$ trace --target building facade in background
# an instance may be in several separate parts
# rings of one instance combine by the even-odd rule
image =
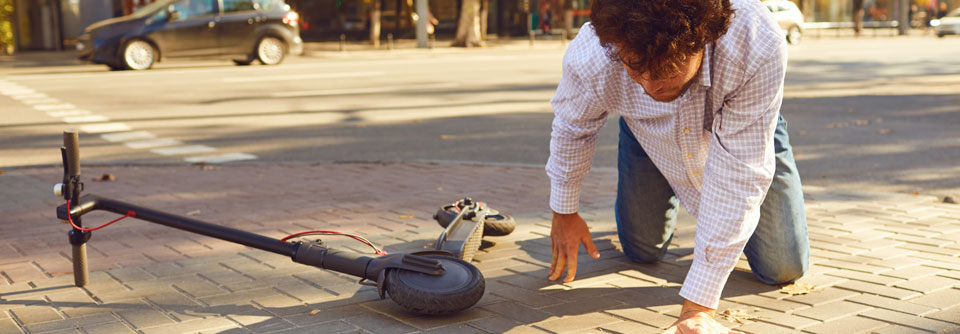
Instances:
[[[72,48],[76,38],[83,33],[86,26],[101,20],[125,15],[156,0],[0,0],[0,54],[14,50],[63,50]],[[379,7],[381,11],[381,38],[415,38],[414,0],[285,0],[300,15],[302,37],[307,41],[338,40],[342,35],[351,40],[366,40],[369,35],[371,12]],[[555,31],[567,26],[578,27],[588,20],[590,0],[482,0],[488,11],[487,34],[499,36],[526,36],[529,30],[540,31],[542,24],[541,19],[547,10],[551,11],[551,24]],[[910,5],[899,6],[899,0],[864,0],[864,22],[894,20],[900,10],[908,10],[915,21],[913,27],[922,26],[922,21],[938,17],[939,13],[960,7],[960,0],[908,0]],[[853,15],[853,0],[793,0],[810,22],[850,22]],[[429,0],[429,9],[439,22],[435,30],[439,39],[451,38],[455,35],[461,0]]]

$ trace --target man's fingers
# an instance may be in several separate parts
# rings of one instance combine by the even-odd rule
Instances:
[[[563,254],[559,254],[557,257],[557,264],[554,271],[549,278],[549,280],[553,281],[559,279],[560,275],[561,276],[566,263],[566,256]]]
[[[577,270],[577,250],[575,249],[571,251],[569,249],[567,252],[567,267],[568,271],[566,276],[563,281],[565,283],[571,282],[575,278]],[[579,245],[576,246],[579,247]]]
[[[556,244],[552,243],[552,259],[551,266],[549,271],[548,278],[553,276],[556,268],[558,257],[559,250],[558,249],[555,245]]]
[[[599,253],[589,233],[587,235],[582,241],[588,254],[594,259],[599,258]]]

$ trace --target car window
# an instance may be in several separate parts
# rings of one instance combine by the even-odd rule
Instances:
[[[946,16],[953,17],[960,17],[960,9],[956,9]]]
[[[176,20],[181,21],[192,18],[216,14],[216,0],[183,0],[173,5],[173,11],[177,13],[177,17]]]
[[[250,11],[255,9],[252,0],[223,0],[224,11],[225,13],[246,11]]]
[[[254,0],[258,8],[258,9],[267,11],[271,10],[275,10],[286,7],[285,1],[281,0]]]

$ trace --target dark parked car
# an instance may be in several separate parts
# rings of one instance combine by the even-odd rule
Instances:
[[[302,52],[303,45],[298,27],[299,17],[283,0],[158,0],[128,15],[95,23],[88,27],[85,34],[79,38],[77,47],[81,52],[81,58],[94,63],[104,64],[113,69],[145,70],[161,59],[177,57],[210,57],[232,59],[237,65],[247,65],[256,60],[263,64],[271,65],[280,63],[287,54],[298,54]]]

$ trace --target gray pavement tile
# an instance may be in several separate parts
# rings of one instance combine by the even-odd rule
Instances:
[[[502,333],[507,331],[510,329],[523,325],[521,322],[501,316],[492,316],[494,317],[489,317],[472,321],[468,323],[471,327],[477,328],[490,333]]]
[[[896,283],[904,281],[904,279],[895,277],[885,276],[878,274],[871,274],[862,272],[843,269],[838,269],[825,274],[824,275],[844,278],[859,281],[890,286]]]
[[[889,326],[886,322],[879,321],[872,319],[856,316],[852,316],[841,319],[808,327],[804,329],[805,332],[809,332],[817,334],[835,334],[840,333],[849,334],[868,333],[874,330]]]
[[[763,322],[780,326],[799,330],[811,326],[822,323],[821,321],[809,318],[766,309],[758,309],[756,312],[750,313],[757,318],[752,321],[759,322]]]
[[[790,328],[759,322],[755,322],[753,323],[744,325],[736,328],[737,331],[741,331],[746,333],[755,334],[788,334],[801,333],[801,332]]]
[[[559,333],[573,332],[600,327],[604,325],[617,323],[623,321],[605,313],[594,312],[585,314],[565,316],[558,318],[552,317],[546,320],[532,324],[532,325],[552,332]]]
[[[792,314],[805,317],[827,322],[858,314],[872,309],[872,307],[860,304],[844,301],[836,301],[811,308],[797,311]]]
[[[901,312],[920,316],[929,314],[937,311],[937,308],[894,299],[870,294],[861,294],[845,299],[848,301],[862,304],[873,307]]]
[[[874,294],[897,299],[903,300],[919,296],[919,292],[903,289],[864,282],[856,281],[849,281],[835,285],[836,287],[850,290],[858,292]]]
[[[81,330],[87,333],[106,333],[115,334],[138,333],[127,325],[119,321],[111,322],[82,326]]]
[[[288,329],[271,332],[268,333],[272,334],[312,334],[355,333],[361,332],[357,327],[342,321],[336,320],[322,323],[309,325],[304,327],[299,327]]]
[[[543,334],[550,333],[544,330],[527,325],[523,326],[515,327],[503,333],[506,334]]]
[[[107,323],[116,323],[120,322],[117,318],[110,314],[102,314],[85,317],[74,318],[30,324],[26,324],[24,327],[32,333],[38,333],[66,329],[72,329]]]
[[[530,324],[552,317],[549,313],[544,312],[527,306],[513,300],[484,306],[481,308],[500,315],[506,318],[518,321],[525,324]]]
[[[878,329],[872,332],[874,334],[925,334],[930,333],[929,331],[898,325],[893,325]]]
[[[226,318],[218,317],[213,318],[201,319],[191,321],[168,324],[139,330],[144,334],[171,334],[194,333],[220,333],[232,329],[239,328],[236,323]],[[242,332],[249,333],[247,330]],[[105,334],[110,332],[101,332]]]
[[[946,270],[927,266],[917,265],[916,266],[912,266],[894,270],[885,272],[880,274],[882,276],[888,276],[907,280],[911,280],[936,275]]]
[[[829,287],[827,288],[817,289],[807,294],[786,297],[783,300],[805,304],[816,307],[825,304],[849,298],[861,294],[853,291]]]
[[[612,299],[599,296],[596,298],[589,299],[589,298],[543,308],[539,310],[556,315],[561,315],[578,314],[602,311],[605,310],[622,308],[626,306],[625,303]]]
[[[926,315],[927,318],[940,320],[960,325],[960,306],[956,306]]]
[[[476,328],[463,324],[456,324],[424,331],[421,333],[430,334],[444,334],[448,333],[455,334],[486,334],[486,333]]]
[[[409,333],[418,331],[417,328],[410,326],[390,317],[376,313],[366,312],[343,319],[346,322],[374,333]]]
[[[298,326],[304,326],[313,325],[346,318],[365,312],[365,309],[357,305],[347,305],[345,306],[329,308],[314,307],[310,311],[300,314],[295,314],[283,317],[284,319],[293,323]]]
[[[663,330],[658,328],[635,322],[629,321],[623,321],[621,322],[603,325],[598,328],[605,333],[607,332],[623,334],[657,334],[662,333]],[[592,333],[597,333],[594,331],[589,331]]]
[[[12,319],[6,318],[2,318],[4,319],[0,319],[0,334],[22,334],[23,332],[17,324]]]
[[[960,280],[939,276],[930,276],[928,277],[921,278],[895,284],[896,287],[920,292],[927,294],[937,291],[951,288],[960,285]]]
[[[9,310],[16,319],[22,324],[29,325],[52,321],[55,321],[64,319],[55,309],[49,306],[41,305],[35,306],[27,306]]]
[[[782,300],[775,299],[756,295],[743,295],[726,299],[737,303],[750,305],[788,313],[791,313],[798,310],[809,308],[808,305]]]
[[[882,309],[875,309],[861,313],[862,317],[870,318],[889,323],[893,323],[915,328],[936,332],[952,329],[957,326],[951,323],[898,312]]]
[[[136,328],[139,329],[154,327],[167,324],[175,323],[174,319],[160,311],[148,307],[131,310],[125,310],[116,312],[122,319]]]
[[[948,290],[940,291],[920,297],[908,300],[911,303],[929,306],[938,308],[945,309],[958,305],[960,302],[960,289],[950,289]]]
[[[645,324],[654,327],[664,329],[674,323],[677,319],[677,318],[657,313],[648,309],[636,307],[634,308],[616,309],[604,311],[625,319]]]
[[[292,323],[285,320],[262,311],[263,310],[248,310],[245,314],[239,315],[228,315],[227,318],[233,321],[242,324],[243,328],[258,333],[263,333],[287,329],[295,327]]]

